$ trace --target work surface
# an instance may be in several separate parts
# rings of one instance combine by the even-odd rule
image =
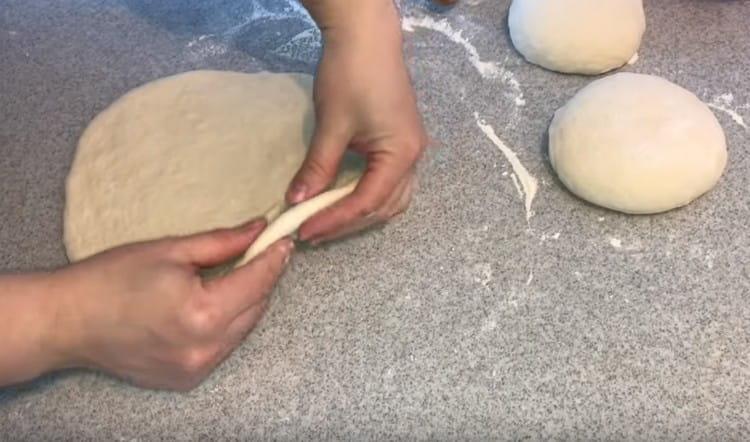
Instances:
[[[691,90],[713,107],[728,137],[729,165],[719,187],[687,208],[652,217],[626,216],[584,204],[561,187],[546,160],[546,129],[554,111],[592,79],[552,73],[527,64],[510,46],[506,22],[508,0],[467,0],[451,11],[435,11],[416,1],[403,5],[407,58],[434,147],[420,169],[421,189],[409,213],[384,228],[331,246],[298,254],[261,326],[203,386],[188,394],[143,391],[98,373],[74,372],[48,377],[32,385],[0,391],[0,438],[192,439],[213,437],[344,438],[420,437],[424,438],[699,439],[747,439],[750,435],[750,200],[750,132],[742,123],[750,123],[750,1],[647,0],[648,28],[638,62],[624,70],[661,75]],[[158,1],[136,0],[0,0],[0,271],[47,268],[67,263],[61,239],[65,181],[79,135],[93,116],[129,89],[163,76],[199,68],[313,72],[320,38],[298,5],[287,0]],[[478,126],[483,119],[540,183],[527,220],[522,187],[504,154]]]

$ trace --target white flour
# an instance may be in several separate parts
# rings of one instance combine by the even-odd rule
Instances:
[[[525,198],[524,193],[524,192],[521,187],[520,183],[515,173],[511,174],[511,178],[514,185],[520,198],[523,199]]]
[[[491,142],[497,147],[510,163],[515,175],[520,183],[520,189],[519,193],[524,201],[527,223],[533,215],[532,204],[538,190],[538,182],[536,178],[530,174],[526,168],[521,162],[515,152],[506,145],[497,135],[492,127],[480,118],[479,114],[475,112],[474,115],[478,126]]]
[[[286,20],[291,18],[301,20],[306,24],[306,28],[269,51],[274,55],[296,61],[308,63],[316,63],[322,44],[321,34],[307,11],[297,0],[284,0],[280,11],[276,12],[269,9],[261,2],[254,2],[251,13],[242,17],[239,22],[216,35],[204,35],[190,41],[186,46],[188,58],[193,61],[199,61],[212,56],[222,55],[228,51],[232,39],[241,36],[248,28],[268,22]]]
[[[726,93],[717,96],[710,102],[706,104],[712,108],[727,114],[733,121],[745,129],[748,129],[743,117],[735,110],[731,107],[734,100],[734,95],[730,93]]]
[[[475,46],[463,35],[463,31],[459,29],[454,29],[447,19],[437,20],[429,16],[422,17],[403,17],[402,22],[402,27],[405,32],[414,32],[416,28],[422,28],[441,33],[451,41],[462,46],[467,53],[469,61],[483,78],[490,79],[499,79],[513,90],[515,97],[515,105],[522,106],[526,104],[520,84],[513,74],[496,61],[488,61],[482,60]]]
[[[321,48],[322,37],[320,32],[315,26],[299,33],[293,37],[287,42],[275,48],[272,52],[275,54],[289,59],[312,63],[316,62]]]
[[[192,61],[200,61],[209,57],[222,55],[228,52],[228,46],[221,42],[216,42],[213,35],[202,35],[190,41],[186,46],[187,50],[187,57]]]
[[[247,26],[255,24],[258,22],[275,21],[293,17],[299,18],[307,22],[310,26],[315,27],[315,23],[307,11],[298,1],[292,0],[285,0],[285,4],[282,13],[277,13],[266,8],[259,2],[255,3],[251,14],[243,18],[243,21],[239,24],[234,26],[226,31],[224,35],[234,35]]]

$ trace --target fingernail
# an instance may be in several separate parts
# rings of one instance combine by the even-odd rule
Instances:
[[[292,187],[290,194],[290,199],[289,197],[291,203],[296,204],[302,201],[305,197],[307,190],[307,186],[302,183],[295,183]]]

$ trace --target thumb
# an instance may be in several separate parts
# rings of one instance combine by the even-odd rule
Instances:
[[[221,264],[245,252],[266,226],[266,221],[262,219],[256,219],[240,226],[233,228],[219,229],[184,237],[177,240],[176,251],[179,259],[197,267],[210,267]]]
[[[306,158],[293,180],[287,193],[287,201],[292,204],[296,204],[315,196],[327,188],[335,180],[341,160],[349,142],[349,137],[345,131],[337,130],[324,126],[319,126],[316,130],[312,140],[310,148]]]

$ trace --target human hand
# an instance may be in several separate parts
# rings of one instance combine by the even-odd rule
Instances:
[[[314,243],[332,239],[389,219],[405,210],[409,205],[415,185],[415,165],[422,153],[427,140],[406,66],[403,61],[400,22],[396,8],[390,0],[364,4],[347,2],[321,2],[311,7],[311,12],[323,31],[326,46],[316,76],[314,94],[317,124],[308,155],[303,165],[293,180],[287,195],[288,201],[293,204],[304,201],[322,192],[334,181],[345,151],[349,149],[364,156],[367,162],[366,170],[353,194],[307,221],[299,230],[300,239]]]
[[[221,278],[205,281],[197,274],[200,269],[217,265],[244,252],[265,227],[265,222],[257,221],[238,228],[221,230],[180,238],[169,239],[126,246],[106,252],[62,271],[55,277],[63,302],[57,312],[62,367],[81,366],[103,370],[143,387],[185,390],[195,388],[243,340],[261,318],[267,305],[267,298],[289,259],[293,246],[289,238],[279,241],[250,263]]]

